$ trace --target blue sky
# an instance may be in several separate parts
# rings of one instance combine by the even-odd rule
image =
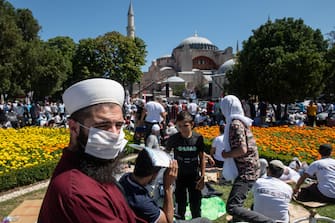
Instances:
[[[205,37],[221,49],[231,46],[235,51],[238,40],[240,49],[242,48],[242,41],[247,40],[254,30],[266,22],[268,18],[273,20],[285,17],[302,18],[306,24],[314,29],[320,29],[322,33],[327,38],[326,34],[335,29],[335,0],[329,0],[239,0],[171,0],[167,1],[159,0],[132,0],[135,17],[135,35],[144,40],[147,45],[148,56],[146,65],[141,68],[146,72],[152,60],[164,55],[171,54],[172,50],[184,39],[197,33],[200,37]],[[127,14],[130,0],[8,0],[16,8],[26,8],[30,9],[42,28],[39,35],[44,40],[58,36],[69,36],[76,42],[85,38],[94,38],[112,31],[118,31],[126,36]]]

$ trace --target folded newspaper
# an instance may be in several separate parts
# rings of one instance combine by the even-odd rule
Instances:
[[[171,156],[167,153],[163,151],[158,149],[154,149],[146,147],[145,148],[145,149],[148,153],[152,160],[153,164],[153,166],[162,167],[169,167],[171,159]]]

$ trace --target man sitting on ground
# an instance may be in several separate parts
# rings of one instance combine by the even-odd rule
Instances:
[[[267,173],[266,177],[259,178],[256,182],[253,187],[254,203],[253,210],[262,214],[277,221],[284,222],[289,222],[288,206],[291,200],[293,190],[288,184],[278,178],[283,174],[285,168],[284,164],[279,160],[272,160],[269,164]]]
[[[335,203],[335,159],[331,158],[332,146],[329,144],[321,144],[318,151],[321,156],[321,159],[313,162],[310,165],[300,178],[297,183],[294,192],[298,201],[312,201],[330,203]],[[300,188],[303,183],[304,183],[306,178],[310,178],[314,176],[316,177],[317,182],[310,185],[306,187]]]
[[[146,148],[140,151],[136,160],[134,171],[133,173],[128,173],[121,177],[119,182],[123,188],[129,204],[136,214],[145,220],[150,223],[172,223],[174,216],[173,186],[178,173],[178,165],[176,160],[170,161],[170,164],[164,172],[163,178],[164,198],[162,210],[150,195],[148,191],[145,187],[151,183],[154,182],[160,170],[164,165],[158,162],[157,153],[163,156],[170,156],[163,151],[150,149],[151,148]],[[201,223],[212,222],[202,218],[197,218],[190,221],[175,221],[178,222],[188,222]],[[162,157],[165,161],[166,157]]]
[[[288,166],[285,166],[284,171],[281,177],[279,178],[283,181],[291,185],[295,185],[299,179],[300,178],[300,174],[296,171]]]

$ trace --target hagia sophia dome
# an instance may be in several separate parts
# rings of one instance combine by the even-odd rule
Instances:
[[[233,70],[233,66],[235,65],[235,61],[234,59],[230,59],[228,60],[221,65],[217,71],[218,74],[225,73],[230,70]]]
[[[183,40],[181,42],[176,48],[182,48],[187,45],[191,48],[189,49],[203,49],[214,50],[218,50],[218,47],[214,45],[211,41],[204,37],[201,37],[196,34],[195,35],[190,37],[186,38]]]

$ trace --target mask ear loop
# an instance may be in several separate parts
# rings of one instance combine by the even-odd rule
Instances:
[[[78,124],[80,128],[79,129],[79,137],[81,134],[82,129],[87,129],[87,130],[91,129],[77,121]],[[78,142],[79,146],[83,148],[84,148],[84,151],[86,146],[82,141],[82,140],[79,139]]]
[[[79,122],[77,122],[79,126],[85,128],[85,129],[89,129],[90,128],[84,125]]]

